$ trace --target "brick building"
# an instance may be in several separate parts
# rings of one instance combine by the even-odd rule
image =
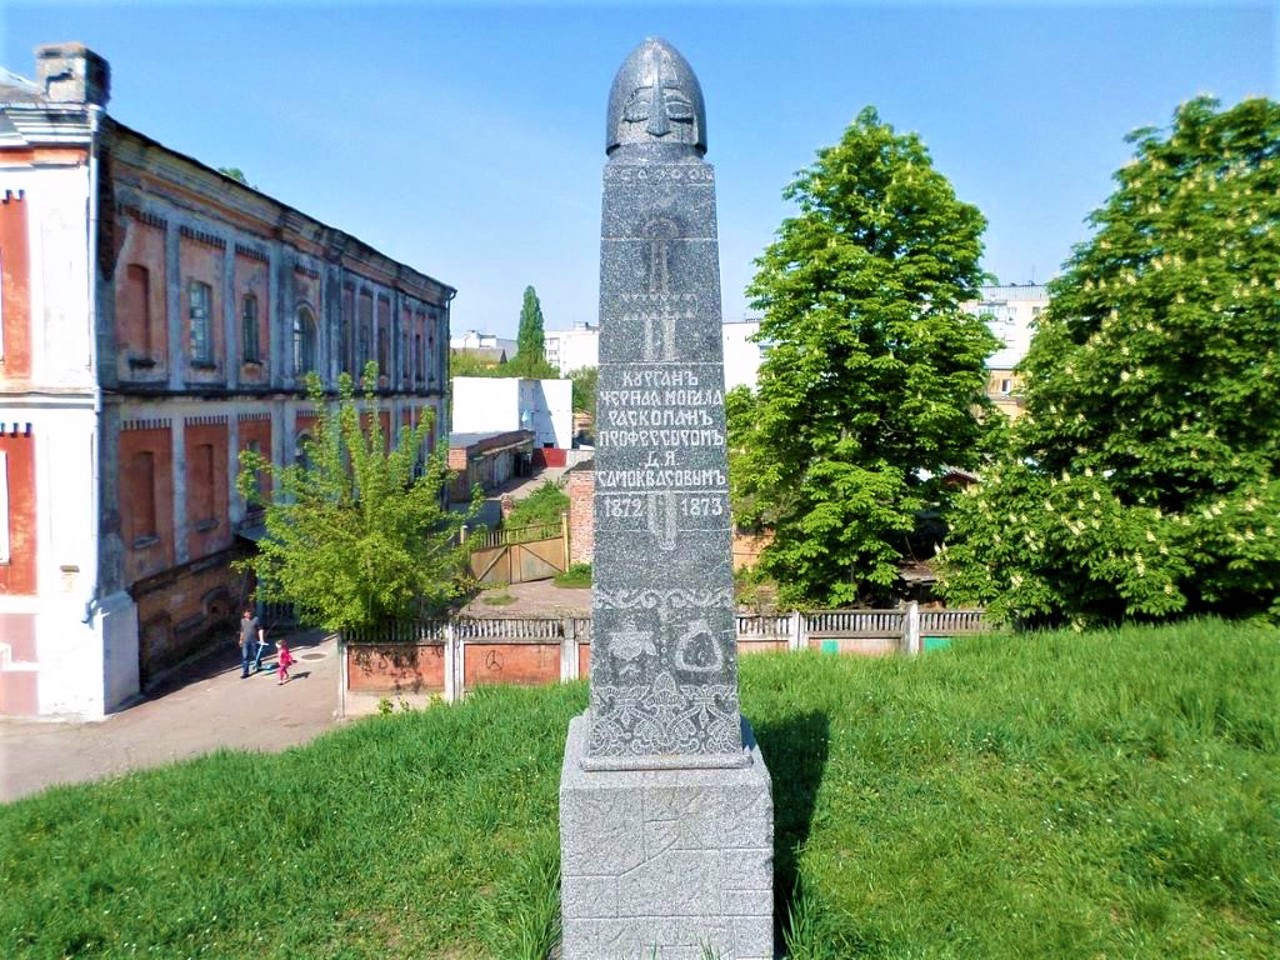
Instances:
[[[594,460],[586,460],[566,471],[565,490],[570,500],[569,515],[569,559],[571,564],[589,564],[593,562],[594,552]]]
[[[207,644],[228,642],[247,586],[229,563],[248,549],[254,519],[234,489],[238,452],[256,449],[281,464],[296,459],[314,413],[302,390],[303,374],[315,370],[328,384],[376,359],[390,422],[409,425],[432,412],[437,429],[444,430],[449,312],[454,290],[339,231],[124,126],[108,116],[109,70],[106,61],[77,43],[39,48],[34,82],[0,69],[0,715],[102,715],[138,692],[156,674]]]

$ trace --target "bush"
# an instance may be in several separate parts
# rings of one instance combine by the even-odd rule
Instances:
[[[572,565],[564,572],[554,577],[554,582],[557,587],[568,588],[586,588],[592,586],[592,565],[585,563],[577,563]]]
[[[569,498],[558,486],[555,482],[548,480],[531,495],[517,502],[511,514],[504,519],[504,526],[510,528],[538,524],[560,523],[561,514],[569,509]]]

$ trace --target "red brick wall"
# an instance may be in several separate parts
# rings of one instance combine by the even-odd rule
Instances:
[[[7,563],[0,562],[0,594],[33,595],[37,587],[37,544],[35,466],[35,437],[29,434],[0,434],[0,453],[5,454],[6,474],[4,487],[8,492],[8,524],[9,558]]]
[[[558,643],[525,643],[475,644],[467,643],[464,649],[464,688],[471,689],[484,684],[501,684],[537,685],[558,682],[560,675],[560,647]]]
[[[567,460],[567,450],[560,448],[553,448],[535,447],[532,452],[532,462],[534,467],[541,469],[549,467],[565,467]]]
[[[569,517],[570,563],[592,563],[594,549],[594,515],[593,511],[594,471],[588,468],[579,468],[569,471],[566,492],[570,499]]]
[[[194,560],[228,548],[233,538],[229,519],[228,428],[226,424],[186,425],[184,438],[186,462],[186,518],[188,526],[188,558]],[[212,455],[210,476],[206,475],[201,448],[207,448]]]
[[[235,555],[229,550],[200,569],[192,567],[180,568],[135,586],[133,590],[137,602],[140,640],[139,657],[142,678],[144,685],[159,671],[174,665],[186,657],[217,642],[233,643],[246,585],[245,576],[232,570],[230,564]]]
[[[120,475],[118,508],[121,519],[121,534],[125,550],[125,583],[130,584],[172,566],[174,558],[172,455],[171,430],[166,427],[152,429],[124,430],[120,433],[118,459]],[[137,486],[139,481],[132,469],[135,453],[152,453],[154,490],[151,496]],[[139,537],[147,532],[140,528],[140,514],[149,495],[154,506],[155,532],[157,539],[139,541]]]
[[[0,379],[28,379],[31,374],[31,334],[27,208],[23,194],[6,191],[0,198],[0,294],[2,298],[3,320],[3,356],[0,360]]]
[[[348,675],[348,689],[357,692],[388,692],[397,693],[444,692],[444,644],[422,644],[411,648],[401,645],[384,647],[359,645],[347,647]]]

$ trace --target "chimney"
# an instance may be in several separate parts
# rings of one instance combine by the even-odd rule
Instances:
[[[110,69],[107,60],[87,48],[82,42],[42,45],[36,49],[36,82],[50,102],[93,104],[105,108],[110,98]]]

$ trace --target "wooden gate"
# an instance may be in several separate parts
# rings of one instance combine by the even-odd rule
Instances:
[[[493,531],[483,534],[483,541],[474,548],[470,556],[470,565],[473,576],[482,583],[516,583],[550,579],[565,571],[568,565],[568,544],[565,523],[553,524],[541,524]]]

